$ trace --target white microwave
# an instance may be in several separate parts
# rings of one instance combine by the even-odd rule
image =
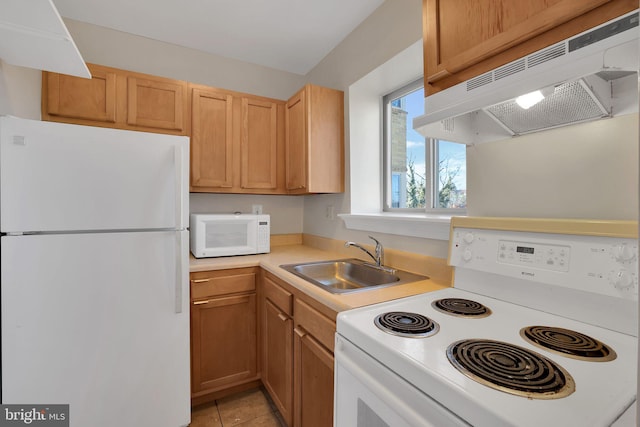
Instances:
[[[198,258],[243,255],[265,253],[270,252],[270,215],[239,214],[190,214],[190,246],[193,256]]]

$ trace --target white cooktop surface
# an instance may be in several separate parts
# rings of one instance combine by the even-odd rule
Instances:
[[[610,425],[634,402],[636,391],[636,337],[597,327],[458,289],[452,288],[343,312],[338,315],[337,332],[422,391],[474,426],[593,426]],[[551,360],[565,369],[575,381],[575,392],[564,398],[547,400],[531,399],[502,392],[481,384],[460,373],[447,359],[446,350],[451,343],[470,337],[503,341],[526,348]],[[520,335],[520,328],[536,325],[571,329],[601,341],[618,353],[616,360],[605,362],[583,361],[552,353],[527,342]],[[387,333],[374,326],[374,317],[388,311],[404,311],[422,314],[440,325],[439,333],[426,338],[404,338]],[[481,303],[492,309],[492,315],[482,318],[466,318],[449,315],[432,308],[431,303],[440,298],[467,298]]]

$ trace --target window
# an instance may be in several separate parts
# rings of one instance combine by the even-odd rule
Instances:
[[[386,95],[383,99],[384,155],[384,211],[431,211],[461,209],[466,208],[466,145],[459,143],[433,138],[426,138],[414,131],[412,126],[413,118],[423,114],[424,104],[424,93],[421,79]]]

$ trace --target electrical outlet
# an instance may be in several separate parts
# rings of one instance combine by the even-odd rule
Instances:
[[[252,214],[259,215],[261,215],[263,212],[262,208],[263,209],[262,205],[258,204],[254,204],[253,206],[252,204]]]
[[[330,220],[334,220],[335,218],[335,213],[334,206],[332,205],[327,205],[325,215],[326,219]]]

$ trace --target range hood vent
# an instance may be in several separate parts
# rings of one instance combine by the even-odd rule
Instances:
[[[565,42],[548,48],[507,64],[503,66],[474,78],[466,81],[467,91],[471,91],[487,84],[493,83],[510,76],[524,71],[528,69],[563,56],[567,53],[567,48]]]
[[[452,87],[425,98],[425,115],[414,118],[413,128],[427,137],[432,137],[433,124],[470,113],[484,112],[499,123],[511,135],[518,135],[578,122],[611,116],[612,112],[610,101],[611,93],[611,84],[604,91],[604,96],[599,92],[603,83],[635,73],[638,67],[638,12],[634,11],[615,20],[531,54]],[[515,97],[544,88],[552,89],[553,94],[529,110],[523,110],[515,104]]]

